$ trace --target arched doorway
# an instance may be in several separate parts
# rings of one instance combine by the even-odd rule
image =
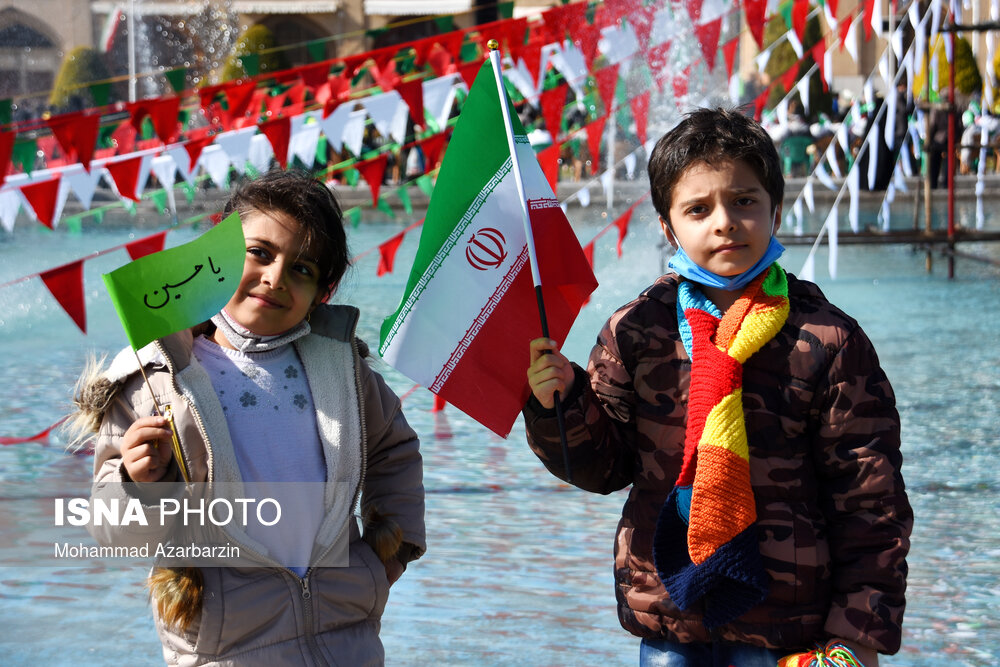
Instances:
[[[31,96],[39,107],[44,105],[47,92],[51,90],[60,64],[58,37],[55,32],[30,15],[13,8],[0,9],[0,98],[13,98]]]

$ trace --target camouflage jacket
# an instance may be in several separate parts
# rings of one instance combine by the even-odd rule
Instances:
[[[756,499],[761,553],[770,578],[770,592],[765,602],[709,635],[697,609],[681,610],[671,602],[654,569],[651,545],[658,514],[680,471],[691,366],[677,330],[676,300],[677,276],[667,275],[612,315],[598,337],[586,371],[576,366],[576,382],[563,402],[574,485],[604,494],[631,486],[616,535],[614,576],[621,625],[636,636],[685,642],[732,641],[783,649],[812,648],[812,643],[835,635],[889,654],[899,650],[912,516],[901,474],[899,423],[893,392],[869,340],[856,322],[828,302],[816,286],[789,275],[790,316],[781,332],[744,364],[743,402],[751,456],[751,479]],[[532,397],[524,411],[529,444],[553,475],[565,476],[554,411],[547,411]]]

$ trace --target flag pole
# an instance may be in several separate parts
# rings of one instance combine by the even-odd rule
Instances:
[[[549,333],[540,277],[526,194],[518,160],[511,116],[503,83],[499,46],[497,40],[488,40],[489,56],[499,96],[500,106],[503,118],[512,165],[512,169],[519,197],[529,260],[541,324],[542,334],[545,338],[550,338]],[[557,390],[553,396],[565,469],[566,481],[572,483],[572,472],[570,464],[565,425],[559,392]]]
[[[155,412],[157,416],[165,418],[171,431],[172,441],[172,450],[181,475],[185,483],[190,483],[190,478],[180,445],[175,426],[172,413],[169,405],[165,411],[160,406],[157,401],[153,389],[145,372],[144,367],[136,349],[132,348],[134,354],[141,374],[150,394]],[[159,447],[159,441],[154,445],[155,449]]]

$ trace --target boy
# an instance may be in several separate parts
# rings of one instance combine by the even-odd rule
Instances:
[[[785,273],[775,261],[783,250],[776,240],[784,188],[779,158],[770,138],[758,124],[734,111],[701,109],[690,114],[658,141],[648,164],[653,200],[666,236],[676,251],[669,264],[673,270],[611,316],[598,338],[587,371],[569,362],[549,339],[533,340],[528,378],[533,393],[524,411],[529,444],[550,471],[561,477],[564,466],[553,407],[555,390],[561,393],[574,485],[605,494],[631,485],[615,543],[615,576],[620,622],[641,639],[640,665],[775,665],[779,658],[835,641],[850,649],[866,667],[878,665],[877,652],[895,653],[900,645],[911,513],[900,472],[899,423],[893,393],[869,341],[856,322],[829,303],[816,286]]]

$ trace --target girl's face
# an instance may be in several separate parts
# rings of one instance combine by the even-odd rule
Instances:
[[[237,290],[224,309],[237,322],[257,335],[268,336],[280,334],[294,327],[304,320],[325,295],[319,288],[318,280],[320,273],[317,260],[305,243],[305,236],[300,224],[291,216],[279,210],[262,211],[255,209],[241,216],[246,246],[246,256],[243,274]]]

